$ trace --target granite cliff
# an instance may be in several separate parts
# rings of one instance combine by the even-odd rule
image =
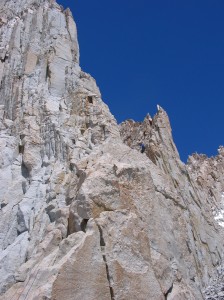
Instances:
[[[152,119],[148,114],[141,124],[130,120],[119,125],[104,102],[94,79],[80,69],[76,26],[71,13],[52,0],[0,0],[0,192],[0,300],[105,300],[114,299],[163,300],[206,299],[218,299],[216,294],[204,289],[219,275],[223,257],[224,167],[224,149],[220,147],[218,156],[211,158],[199,155],[192,155],[186,165],[182,163],[172,138],[171,128],[167,114],[160,106]],[[144,142],[146,149],[142,155],[139,150],[139,142]]]

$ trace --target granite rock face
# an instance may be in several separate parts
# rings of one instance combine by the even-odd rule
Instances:
[[[224,168],[224,150],[220,147],[218,156],[210,159],[199,155],[190,156],[187,166],[182,163],[172,138],[171,128],[167,114],[160,106],[152,119],[148,114],[142,124],[129,120],[118,126],[102,98],[94,79],[80,69],[76,26],[70,11],[65,10],[54,1],[40,0],[0,0],[0,120],[0,300],[41,300],[150,299],[155,300],[204,299],[203,292],[217,274],[223,258]],[[139,145],[142,141],[146,145],[145,153],[140,153]]]
[[[209,287],[208,285],[204,291],[204,299],[209,300],[223,300],[224,298],[224,266],[222,265],[220,265],[217,269],[216,275],[211,281]]]

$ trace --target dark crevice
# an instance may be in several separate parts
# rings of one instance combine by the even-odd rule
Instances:
[[[187,240],[186,243],[189,253],[192,253],[189,242]]]
[[[24,145],[19,145],[19,153],[22,154],[24,153]]]
[[[107,126],[103,125],[102,126],[103,136],[105,140],[106,137],[106,127]]]
[[[17,216],[16,214],[17,220],[17,236],[18,236],[27,231],[28,231],[28,229],[25,222],[24,215],[20,208],[21,207],[18,207]]]
[[[51,78],[51,71],[49,65],[47,65],[46,72],[46,80],[49,78]]]
[[[23,194],[26,194],[28,187],[30,183],[30,173],[28,169],[22,160],[21,169],[21,175],[23,176],[24,180],[22,180],[22,188]]]
[[[72,173],[74,170],[74,166],[71,162],[69,165],[69,169]]]
[[[18,236],[27,231],[29,230],[25,229],[24,230],[24,231],[17,230],[17,236]]]
[[[28,179],[30,176],[28,168],[25,166],[24,162],[22,162],[21,169],[22,176],[26,179]]]
[[[80,220],[80,217],[75,213],[71,211],[70,211],[68,219],[67,233],[67,237],[72,234],[77,232],[84,231],[82,232],[86,233],[86,230],[89,219],[84,219]]]
[[[5,207],[6,206],[8,205],[5,203],[1,203],[0,205],[1,209]]]
[[[86,230],[87,224],[89,219],[83,219],[80,225],[81,230],[84,232],[86,232]]]
[[[110,285],[110,281],[109,270],[106,258],[106,255],[102,255],[103,259],[105,263],[106,268],[107,278],[109,285],[110,292],[111,298],[111,300],[114,300],[115,298],[114,292],[112,287]]]
[[[88,96],[88,103],[93,104],[93,97],[92,96]]]
[[[100,246],[103,247],[105,246],[105,242],[103,238],[103,233],[101,227],[97,224],[100,234]]]
[[[7,54],[5,57],[0,59],[1,62],[4,63],[5,63],[5,62],[8,58]]]
[[[49,206],[45,208],[45,210],[49,218],[51,223],[55,222],[56,220],[56,215],[55,206],[51,204]]]
[[[171,286],[168,290],[164,295],[166,300],[168,299],[168,295],[172,292],[173,288],[173,282]]]
[[[102,254],[103,260],[105,264],[106,270],[107,278],[109,285],[111,300],[114,300],[115,298],[114,290],[113,289],[110,282],[110,276],[109,269],[107,261],[106,256],[104,253],[105,241],[103,237],[103,232],[101,227],[97,224],[99,230],[100,236],[100,243]]]
[[[68,224],[67,229],[66,238],[71,234],[70,229],[69,222],[69,218],[68,220]]]

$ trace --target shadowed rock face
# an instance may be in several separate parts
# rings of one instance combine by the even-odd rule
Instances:
[[[223,252],[222,220],[224,183],[224,150],[220,147],[218,156],[210,159],[197,155],[190,157],[187,166],[181,162],[174,143],[167,114],[160,106],[152,119],[148,114],[142,124],[129,120],[119,126],[102,100],[99,90],[93,78],[80,69],[76,27],[70,11],[64,9],[53,1],[39,0],[0,1],[0,36],[0,154],[0,299],[23,300],[51,299],[55,300],[156,299],[203,299],[202,291],[210,282],[222,260]],[[142,141],[145,145],[145,152],[141,154],[139,145]]]

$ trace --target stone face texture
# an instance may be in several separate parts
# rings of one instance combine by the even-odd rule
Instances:
[[[202,299],[213,293],[211,278],[219,274],[223,256],[224,190],[224,151],[221,147],[217,156],[213,158],[193,154],[185,166],[181,161],[173,140],[168,116],[160,106],[152,119],[148,114],[141,124],[130,120],[118,125],[104,102],[94,79],[80,69],[76,26],[70,11],[65,10],[54,1],[38,0],[0,1],[0,184],[0,299],[25,300],[50,299],[54,300],[103,299],[152,299]],[[145,153],[140,153],[139,142],[144,142],[146,149]],[[219,284],[218,294],[223,292]]]
[[[100,243],[100,235],[96,225],[92,220],[93,226],[92,230],[87,230],[85,237],[85,241],[80,244],[82,245],[75,245],[71,251],[70,256],[64,259],[64,263],[59,270],[57,277],[53,284],[52,299],[58,300],[63,299],[84,299],[88,300],[101,299],[110,299],[110,295],[109,284],[107,279],[106,268],[101,252]],[[91,224],[91,221],[87,222]]]

